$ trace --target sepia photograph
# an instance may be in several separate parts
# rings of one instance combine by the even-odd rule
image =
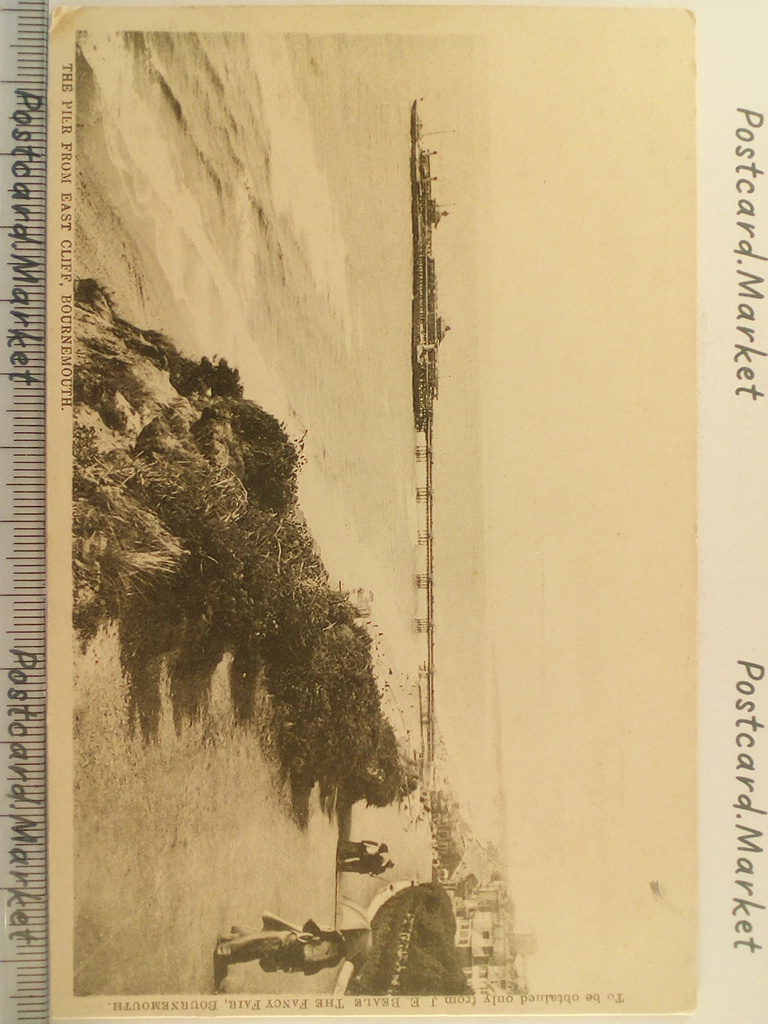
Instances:
[[[51,44],[49,472],[52,819],[52,958],[54,1011],[61,1016],[690,1012],[696,992],[695,601],[696,588],[695,237],[693,24],[684,11],[355,8],[67,10],[55,14]]]

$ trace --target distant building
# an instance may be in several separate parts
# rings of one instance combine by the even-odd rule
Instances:
[[[466,875],[458,882],[455,874],[445,887],[451,896],[456,920],[455,941],[459,962],[473,990],[478,993],[525,992],[524,973],[524,957],[535,951],[534,936],[513,932],[513,909],[505,883],[498,872],[494,872],[494,880],[483,885],[478,883],[475,875]]]
[[[449,880],[454,876],[457,865],[461,862],[465,849],[465,839],[467,827],[461,815],[459,803],[447,792],[440,790],[434,790],[430,794],[431,823],[434,867],[436,880],[442,881],[444,875]]]

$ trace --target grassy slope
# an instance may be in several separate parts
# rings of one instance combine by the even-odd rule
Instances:
[[[381,715],[367,639],[342,595],[333,593],[295,499],[295,475],[301,457],[275,419],[237,395],[236,373],[183,359],[169,341],[122,321],[96,282],[79,283],[74,518],[75,627],[81,643],[75,662],[75,985],[77,994],[211,992],[214,937],[234,924],[257,926],[265,909],[291,920],[334,922],[336,829],[328,817],[340,785],[350,785],[347,796],[391,799],[400,777],[391,730]],[[255,965],[238,965],[229,981],[236,991],[324,991],[333,985],[333,971],[313,978],[265,975]]]
[[[148,738],[156,733],[160,711],[160,680],[166,672],[177,725],[196,718],[207,699],[213,673],[224,657],[231,657],[230,688],[239,722],[254,719],[254,702],[266,688],[272,727],[283,773],[291,782],[296,813],[306,819],[308,795],[318,782],[324,807],[331,811],[337,801],[364,799],[382,805],[394,799],[404,779],[392,730],[382,715],[370,652],[371,641],[345,596],[330,588],[328,578],[296,500],[296,478],[302,454],[275,419],[244,397],[235,368],[183,358],[168,339],[122,321],[96,281],[80,281],[76,288],[78,352],[75,392],[74,561],[76,630],[85,643],[107,622],[117,622],[122,663],[128,679],[130,712]]]

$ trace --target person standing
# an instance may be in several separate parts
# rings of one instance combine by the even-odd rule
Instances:
[[[342,872],[351,872],[376,876],[393,867],[395,863],[391,860],[386,860],[381,853],[366,853],[353,857],[349,857],[338,861],[338,870]]]
[[[340,839],[337,846],[337,860],[342,861],[346,859],[353,859],[368,854],[374,854],[378,853],[383,855],[389,852],[386,844],[366,840],[356,841]]]
[[[230,965],[258,960],[261,968],[267,972],[280,971],[313,975],[326,968],[337,966],[345,956],[345,947],[343,935],[336,930],[320,928],[311,918],[300,929],[270,915],[263,915],[263,927],[260,931],[248,930],[233,926],[229,934],[219,936],[214,953],[214,976],[215,990],[220,991]]]

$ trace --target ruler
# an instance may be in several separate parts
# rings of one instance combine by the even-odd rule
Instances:
[[[0,776],[1,780],[0,874],[3,902],[3,925],[0,949],[0,1020],[7,1023],[48,1021],[48,924],[45,711],[45,546],[44,399],[46,111],[48,12],[45,0],[8,0],[0,10],[0,51],[2,55],[0,93],[0,253],[0,309],[3,343],[0,347],[0,672]]]

